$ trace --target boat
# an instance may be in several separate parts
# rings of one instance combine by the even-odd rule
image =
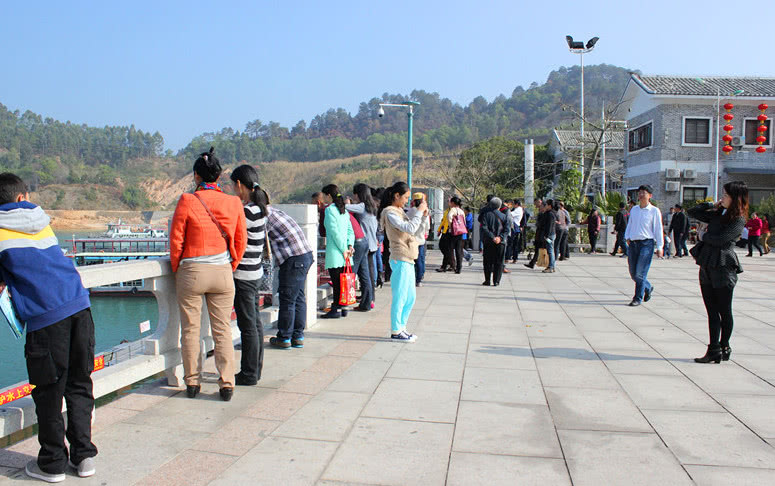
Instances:
[[[82,266],[159,258],[169,255],[169,241],[165,231],[161,229],[156,229],[146,225],[139,227],[123,223],[119,219],[119,223],[108,223],[108,230],[100,236],[92,237],[74,237],[66,240],[67,248],[63,248],[64,255],[71,258],[76,266]],[[142,290],[144,284],[142,280],[134,280],[110,285],[91,288],[90,293],[96,295],[104,294],[117,295],[150,295],[150,293]]]

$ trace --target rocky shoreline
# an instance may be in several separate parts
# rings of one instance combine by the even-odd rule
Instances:
[[[169,219],[172,215],[172,211],[113,211],[107,210],[103,211],[95,210],[46,210],[51,218],[51,228],[62,230],[85,229],[105,230],[107,223],[120,221],[131,224],[151,224],[166,228]]]

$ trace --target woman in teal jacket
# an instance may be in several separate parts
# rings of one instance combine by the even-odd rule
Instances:
[[[340,275],[344,271],[345,263],[353,254],[354,234],[350,220],[350,215],[346,210],[342,195],[338,187],[332,183],[322,189],[324,201],[328,205],[325,211],[324,224],[326,232],[326,244],[325,265],[331,279],[333,290],[333,302],[330,311],[322,316],[322,318],[335,318],[344,317],[348,314],[346,309],[340,309],[339,299],[340,293]]]

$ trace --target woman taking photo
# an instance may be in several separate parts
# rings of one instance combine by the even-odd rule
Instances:
[[[258,297],[259,284],[263,275],[262,255],[264,251],[266,236],[265,230],[267,210],[262,190],[259,186],[257,171],[251,165],[240,165],[230,175],[234,191],[243,203],[247,230],[247,248],[234,274],[235,295],[234,306],[241,335],[241,371],[235,375],[235,385],[255,386],[261,377],[263,362],[263,348],[264,334],[260,316]]]
[[[371,189],[367,184],[360,183],[353,186],[354,204],[347,204],[346,209],[355,217],[364,233],[368,245],[367,254],[365,258],[368,270],[368,274],[359,268],[353,270],[359,274],[362,296],[358,311],[368,311],[373,308],[374,298],[374,282],[377,269],[375,256],[378,246],[377,233],[378,225],[377,216],[378,207],[371,194]],[[357,247],[355,258],[358,261]]]
[[[745,217],[748,211],[748,188],[744,182],[734,181],[724,185],[723,199],[717,204],[707,203],[701,204],[687,211],[691,217],[709,225],[699,243],[689,251],[700,267],[699,274],[701,292],[708,316],[709,332],[709,344],[705,355],[694,360],[698,363],[719,363],[730,358],[731,350],[729,343],[733,327],[732,302],[734,288],[737,282],[737,275],[743,271],[734,249],[735,243],[740,236],[745,224]]]
[[[353,255],[354,233],[350,220],[349,214],[346,210],[343,197],[338,187],[332,183],[322,188],[324,202],[328,205],[325,210],[324,223],[326,234],[325,266],[328,271],[333,289],[333,301],[330,311],[320,317],[328,319],[344,317],[348,314],[346,309],[340,309],[339,299],[341,289],[339,276],[343,273],[346,261]]]
[[[418,246],[414,234],[422,223],[422,219],[427,213],[428,209],[427,204],[424,200],[420,203],[414,216],[410,221],[404,210],[410,195],[408,185],[402,182],[397,182],[385,191],[381,202],[379,220],[391,245],[391,251],[389,264],[392,270],[391,285],[392,294],[391,315],[391,338],[399,341],[412,342],[416,341],[416,335],[406,333],[407,323],[416,298],[414,262],[418,257]]]
[[[199,393],[201,384],[200,338],[202,295],[206,300],[214,346],[215,364],[220,376],[218,382],[221,397],[225,402],[231,399],[235,385],[234,352],[231,334],[231,312],[235,294],[233,272],[237,269],[246,247],[247,239],[245,216],[240,198],[223,193],[217,181],[222,170],[211,146],[210,151],[201,154],[196,160],[193,167],[196,188],[194,194],[182,194],[174,211],[169,238],[171,267],[175,274],[176,288],[181,320],[181,351],[188,398],[193,398]]]

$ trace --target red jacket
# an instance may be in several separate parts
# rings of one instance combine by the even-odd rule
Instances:
[[[745,226],[745,227],[749,229],[749,236],[761,236],[762,222],[758,217],[756,218],[749,219]]]
[[[182,194],[174,212],[169,239],[170,247],[170,257],[173,271],[177,271],[180,261],[185,258],[220,254],[228,250],[232,259],[232,269],[236,270],[245,250],[247,242],[246,222],[242,203],[238,197],[229,195],[213,190],[204,190],[196,192],[207,205],[228,235],[230,243],[228,247],[218,228],[198,198],[193,194]]]

